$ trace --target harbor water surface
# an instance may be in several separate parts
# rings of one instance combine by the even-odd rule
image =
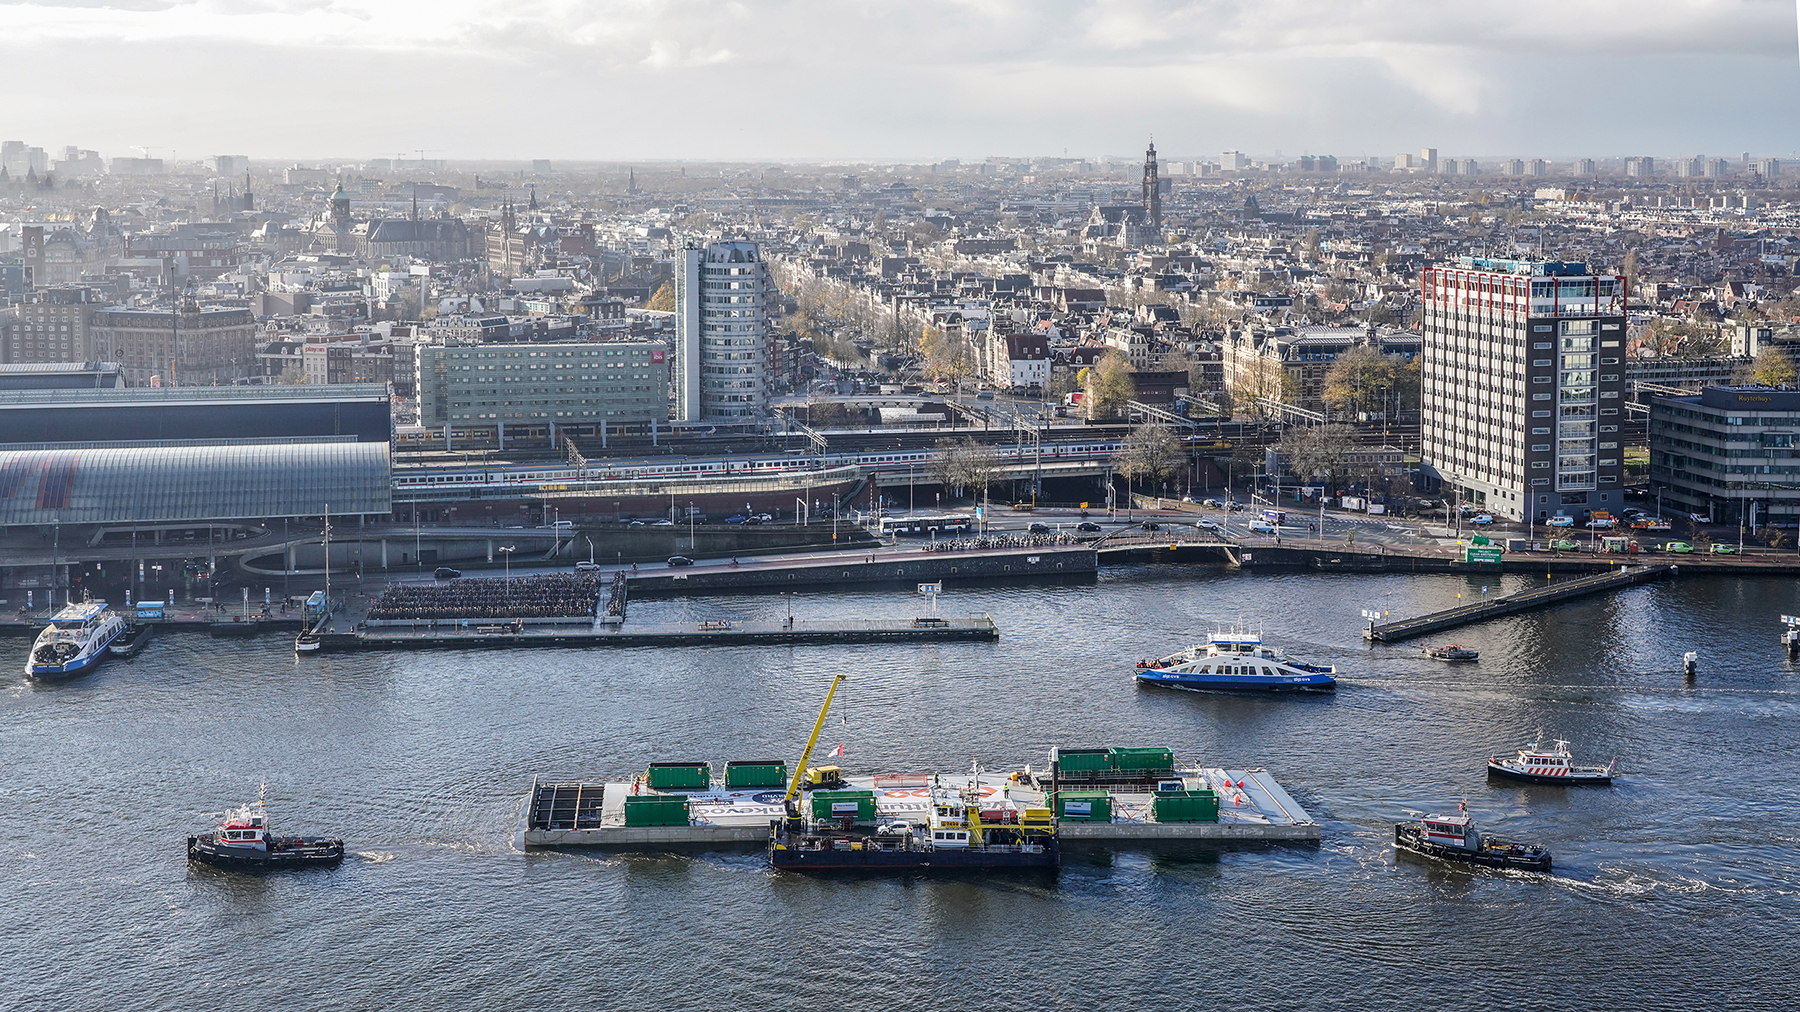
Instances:
[[[260,1008],[944,1008],[1377,1008],[1428,1005],[1546,1008],[1790,1008],[1797,988],[1800,674],[1779,649],[1780,613],[1800,610],[1792,579],[1685,578],[1467,629],[1452,637],[1482,652],[1478,665],[1421,660],[1417,644],[1366,647],[1359,636],[1365,607],[1411,615],[1480,597],[1484,578],[1212,575],[1170,568],[1121,569],[1087,587],[948,587],[941,609],[992,613],[1000,642],[897,646],[465,651],[334,655],[296,661],[285,638],[159,637],[142,656],[65,683],[31,684],[20,675],[28,640],[0,641],[0,897],[0,1009],[164,1009],[243,998]],[[1183,762],[1268,768],[1324,826],[1323,844],[1234,852],[1072,849],[1059,876],[1010,880],[817,879],[768,871],[761,852],[685,855],[522,852],[514,842],[533,775],[628,777],[650,761],[796,757],[832,673],[851,675],[820,742],[853,771],[1042,767],[1049,746],[1172,745]],[[1336,695],[1262,699],[1135,688],[1130,668],[1240,618],[1301,659],[1339,666]],[[335,870],[250,877],[187,866],[183,840],[267,780],[276,830],[345,836],[351,855]],[[1488,830],[1551,847],[1553,876],[1472,872],[1393,856],[1392,822],[1464,801]],[[1533,740],[1539,728],[1623,774],[1610,789],[1489,783],[1483,760]],[[631,620],[781,619],[789,599],[767,596],[634,602]],[[793,597],[793,611],[810,619],[914,616],[921,601],[899,591]],[[1683,685],[1681,654],[1701,654],[1697,683]]]

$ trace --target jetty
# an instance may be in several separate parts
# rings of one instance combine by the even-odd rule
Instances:
[[[1573,599],[1663,579],[1677,573],[1673,564],[1633,568],[1581,578],[1390,623],[1371,623],[1362,635],[1370,641],[1395,642],[1420,637]]]
[[[988,614],[957,617],[922,617],[909,620],[765,621],[725,619],[675,623],[629,623],[538,621],[505,622],[473,620],[408,623],[365,623],[362,627],[321,633],[319,652],[452,648],[722,646],[850,644],[964,641],[994,642],[1000,637],[997,625]]]

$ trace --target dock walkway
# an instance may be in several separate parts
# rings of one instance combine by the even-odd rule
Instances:
[[[1673,574],[1677,569],[1669,564],[1622,570],[1569,581],[1391,623],[1375,624],[1364,630],[1364,638],[1372,641],[1395,642],[1513,614],[1586,595],[1595,594],[1662,579]]]
[[[321,638],[321,651],[547,646],[600,647],[840,644],[965,641],[997,641],[1000,632],[990,616],[982,615],[905,620],[777,621],[724,620],[672,623],[597,624],[590,622],[577,624],[478,622],[371,626],[351,632],[330,632]]]

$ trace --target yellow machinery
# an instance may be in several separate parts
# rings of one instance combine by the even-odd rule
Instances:
[[[807,765],[821,732],[837,687],[847,676],[840,672],[834,678],[821,709],[814,728],[796,768],[801,774],[793,777],[783,800],[790,817],[796,816],[797,811],[794,800],[803,782],[808,779],[813,771],[809,770]]]

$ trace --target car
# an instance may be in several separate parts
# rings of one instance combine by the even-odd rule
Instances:
[[[675,521],[668,519],[661,519],[650,524],[650,526],[675,526]]]
[[[1252,533],[1272,534],[1276,532],[1275,526],[1264,520],[1258,519],[1254,519],[1248,522],[1248,528]]]
[[[1572,528],[1574,525],[1574,519],[1569,516],[1559,514],[1548,518],[1545,522],[1547,527],[1556,528]]]
[[[1592,529],[1610,529],[1615,526],[1614,521],[1610,518],[1594,518],[1589,520],[1586,526]]]
[[[460,570],[450,567],[439,567],[433,570],[434,577],[438,579],[454,579],[459,578],[463,575]]]
[[[1083,521],[1077,525],[1077,530],[1081,532],[1090,533],[1099,533],[1102,529],[1100,525],[1091,521]]]
[[[1195,527],[1201,529],[1216,531],[1222,530],[1221,525],[1210,520],[1203,519],[1196,522]]]
[[[1553,543],[1553,548],[1558,551],[1574,551],[1577,547],[1576,543],[1567,539],[1562,539]]]
[[[1233,501],[1226,506],[1227,511],[1232,512],[1242,512],[1245,508],[1244,504]]]
[[[694,560],[688,557],[676,555],[668,558],[667,563],[668,567],[679,567],[690,566],[694,564]]]
[[[724,519],[724,523],[730,525],[741,525],[746,523],[748,518],[741,514],[735,514]]]
[[[577,573],[587,573],[598,572],[602,569],[598,563],[590,561],[581,561],[574,564],[574,571]]]
[[[1470,523],[1483,526],[1490,525],[1495,522],[1493,517],[1488,514],[1480,514],[1470,518]]]
[[[1189,504],[1193,504],[1197,501],[1190,495],[1183,495],[1180,501]]]
[[[1693,547],[1690,543],[1677,541],[1666,543],[1663,547],[1664,551],[1677,554],[1690,554],[1694,551]]]
[[[1159,530],[1161,525],[1155,521],[1143,521],[1141,524],[1142,529],[1148,531],[1155,531]]]
[[[1047,534],[1051,533],[1051,529],[1046,523],[1037,522],[1029,525],[1027,529],[1028,533],[1035,534]]]
[[[1208,508],[1220,508],[1222,504],[1218,500],[1211,498],[1207,498],[1202,501],[1201,505]]]
[[[775,519],[773,515],[765,512],[763,513],[756,514],[755,519],[762,523],[772,523]]]
[[[1723,555],[1736,554],[1737,550],[1733,545],[1725,543],[1715,543],[1710,546],[1710,553]]]

